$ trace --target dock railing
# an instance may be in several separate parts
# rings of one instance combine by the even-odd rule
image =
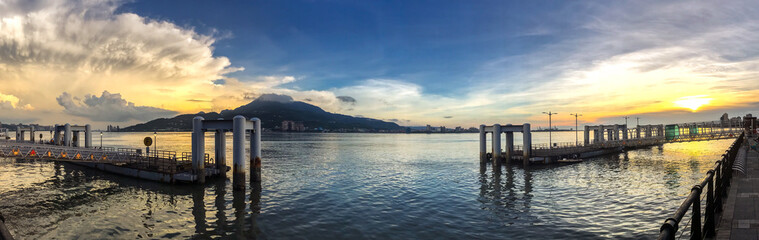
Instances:
[[[727,189],[730,185],[730,180],[732,176],[732,165],[745,139],[745,133],[742,133],[732,144],[720,160],[715,163],[713,169],[707,171],[706,176],[700,183],[694,186],[684,202],[678,208],[672,217],[666,219],[660,230],[659,240],[674,240],[680,227],[679,225],[688,211],[691,210],[690,229],[690,239],[701,239],[715,236],[716,213],[722,211],[722,199],[727,196]],[[701,199],[704,192],[704,188],[706,188],[706,202],[703,215],[704,225],[701,224],[702,214]]]

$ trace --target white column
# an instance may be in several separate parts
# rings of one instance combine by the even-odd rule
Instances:
[[[193,118],[192,147],[192,160],[193,172],[196,176],[199,183],[205,183],[205,167],[204,163],[205,153],[205,135],[203,129],[203,123],[204,117],[197,116]]]
[[[249,119],[254,123],[254,128],[251,134],[250,145],[250,165],[251,183],[261,182],[261,164],[262,159],[261,150],[261,123],[260,119],[256,118]]]
[[[238,115],[233,118],[233,188],[236,190],[245,190],[245,170],[246,164],[244,160],[245,154],[245,124],[246,118],[240,115]]]
[[[529,165],[529,160],[531,156],[531,133],[530,124],[528,123],[524,123],[523,126],[523,158],[524,156],[523,163],[525,165]]]
[[[84,135],[85,141],[85,148],[92,148],[92,137],[91,126],[90,124],[86,124],[85,127],[85,131]]]
[[[501,165],[501,156],[502,152],[501,143],[501,126],[498,124],[494,124],[493,127],[492,143],[493,159],[493,166],[498,167],[502,166]]]
[[[23,136],[22,132],[19,125],[18,127],[17,125],[16,132],[16,138],[15,136],[16,142],[22,142],[23,140]]]
[[[70,147],[71,145],[72,136],[71,127],[69,123],[66,123],[64,126],[64,146]]]

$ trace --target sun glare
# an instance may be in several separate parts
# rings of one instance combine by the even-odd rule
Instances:
[[[713,98],[707,98],[706,99],[707,95],[699,95],[697,96],[692,96],[682,97],[678,99],[679,100],[673,102],[676,106],[690,109],[694,112],[698,110],[701,106],[709,104],[712,99]]]

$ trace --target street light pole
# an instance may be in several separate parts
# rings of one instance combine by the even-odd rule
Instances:
[[[625,116],[623,117],[625,120],[625,125],[627,128],[628,122],[628,118],[631,118],[629,116]]]
[[[543,112],[543,114],[547,114],[549,117],[549,149],[553,148],[552,147],[552,121],[551,116],[559,113],[553,113],[549,111],[550,112]]]
[[[641,118],[637,117],[636,118],[636,126],[639,126],[639,119]]]
[[[103,147],[103,133],[104,132],[100,131],[100,147],[101,151]]]
[[[576,122],[575,126],[576,140],[576,146],[580,145],[579,144],[578,137],[578,117],[581,116],[582,116],[582,114],[576,113],[572,114],[569,115],[575,116]]]

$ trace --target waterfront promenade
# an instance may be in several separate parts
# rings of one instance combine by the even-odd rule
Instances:
[[[746,153],[745,174],[737,172],[733,175],[732,186],[729,191],[728,197],[725,203],[724,211],[719,223],[716,234],[716,239],[759,239],[759,154],[756,150],[750,149],[750,146],[756,146],[757,142],[754,140],[749,140],[748,152]]]

